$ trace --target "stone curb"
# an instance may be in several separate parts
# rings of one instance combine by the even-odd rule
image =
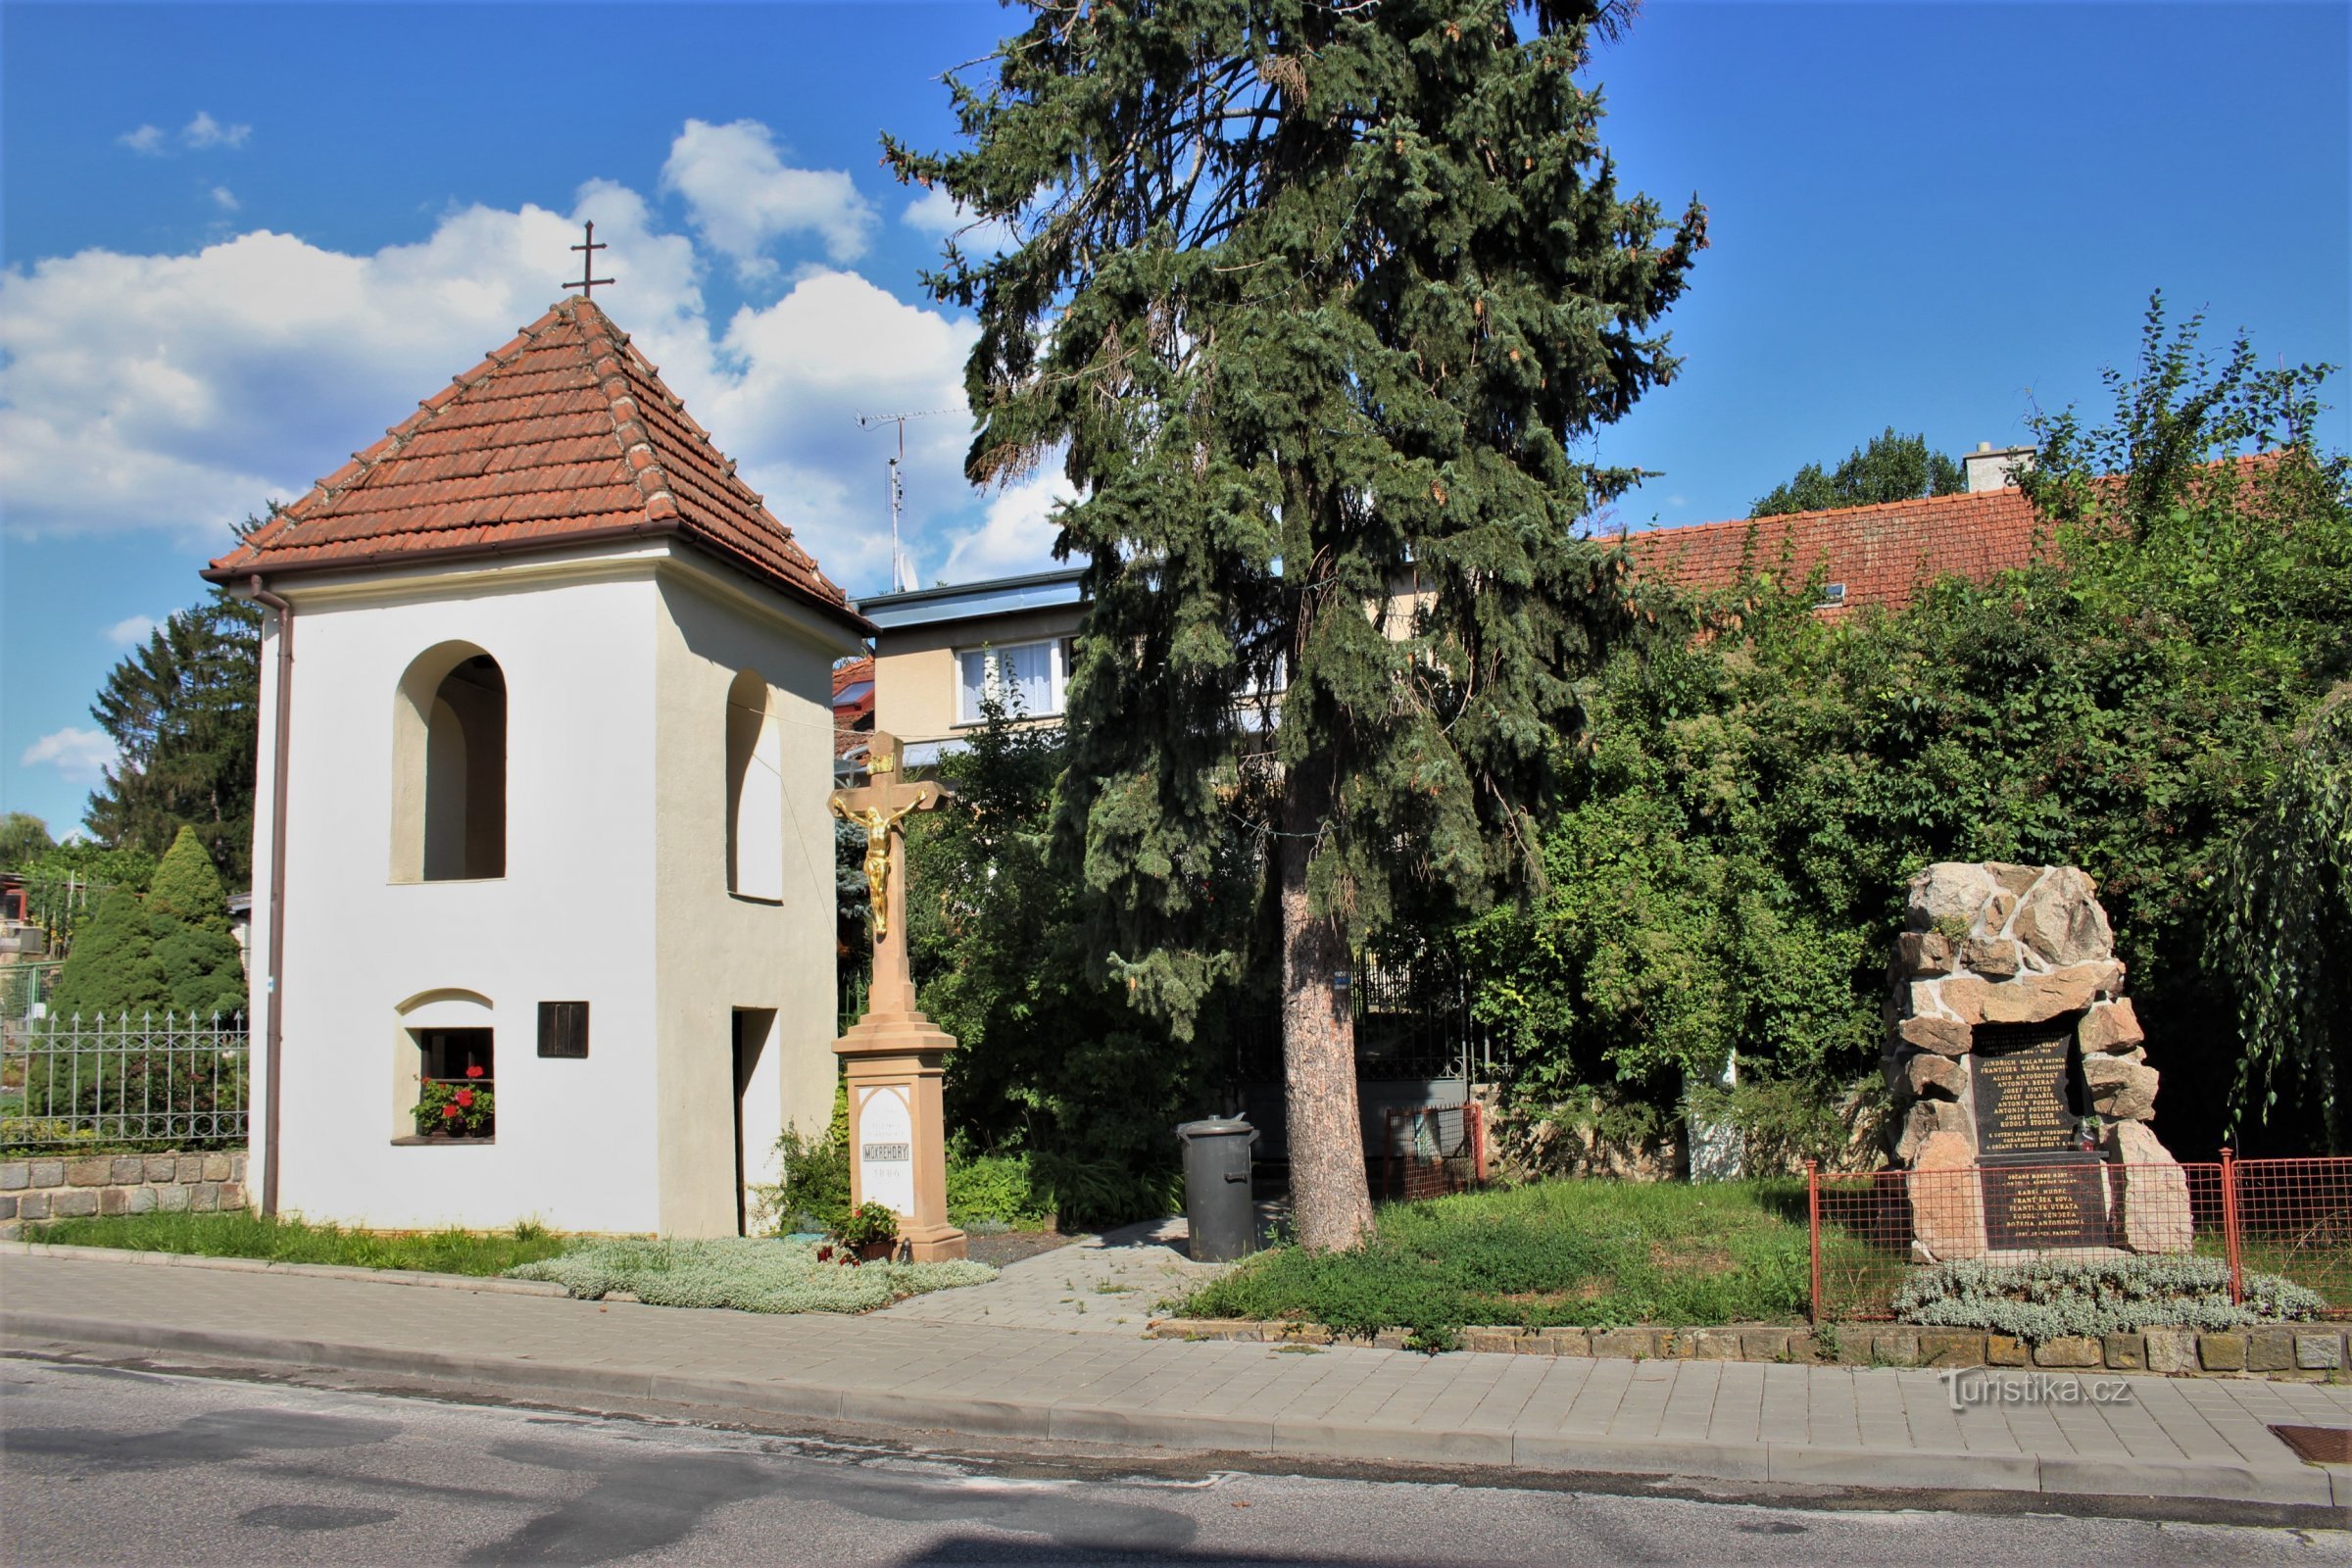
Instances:
[[[1543,1329],[1472,1326],[1461,1330],[1459,1349],[1470,1352],[1600,1358],[1736,1361],[1911,1368],[2034,1367],[2055,1370],[2104,1370],[2158,1375],[2253,1375],[2287,1381],[2321,1382],[2352,1368],[2352,1338],[2342,1323],[2313,1323],[2226,1331],[2154,1330],[2057,1339],[2035,1348],[2012,1337],[1979,1331],[1887,1324],[1845,1324],[1832,1336],[1810,1327],[1744,1323],[1701,1328]],[[1171,1318],[1151,1321],[1146,1333],[1158,1339],[1408,1348],[1410,1332],[1397,1328],[1351,1336],[1309,1322]]]
[[[377,1282],[437,1289],[542,1297],[569,1297],[569,1289],[558,1283],[422,1271],[380,1269],[347,1265],[312,1264],[257,1259],[0,1240],[0,1257],[23,1255],[162,1267],[184,1267]]]
[[[0,1339],[16,1349],[59,1347],[175,1353],[399,1376],[469,1390],[542,1397],[617,1396],[780,1417],[890,1425],[968,1435],[1329,1458],[1830,1486],[2203,1499],[2339,1509],[2352,1505],[2352,1469],[2295,1465],[2272,1471],[2242,1465],[1935,1452],[1904,1453],[1774,1443],[1657,1442],[1515,1433],[1505,1428],[1438,1429],[1381,1424],[1154,1413],[1036,1400],[942,1397],[834,1387],[807,1381],[729,1379],[281,1338],[265,1335],[0,1310]]]

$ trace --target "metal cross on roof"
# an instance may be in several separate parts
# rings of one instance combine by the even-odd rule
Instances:
[[[585,243],[569,247],[573,251],[583,253],[583,275],[581,279],[568,281],[564,286],[567,289],[580,289],[585,297],[592,298],[594,286],[612,286],[615,279],[594,277],[593,252],[610,247],[593,239],[594,225],[592,220],[585,223]]]

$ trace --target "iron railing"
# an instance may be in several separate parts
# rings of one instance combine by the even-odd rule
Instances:
[[[2318,1293],[2328,1318],[2352,1317],[2352,1158],[2237,1159],[2227,1150],[2219,1161],[2121,1165],[2094,1158],[2048,1165],[1987,1162],[1935,1169],[1834,1174],[1809,1161],[1807,1187],[1814,1313],[1817,1320],[1891,1318],[1895,1293],[1921,1262],[1972,1257],[1996,1263],[2034,1258],[2093,1263],[2125,1255],[2200,1256],[2226,1264],[2231,1300],[2245,1299],[2249,1275],[2269,1275]]]
[[[247,1033],[242,1015],[181,1016],[168,1013],[36,1019],[11,1031],[0,1051],[0,1148],[34,1150],[122,1145],[181,1149],[241,1145],[246,1141],[249,1093]]]

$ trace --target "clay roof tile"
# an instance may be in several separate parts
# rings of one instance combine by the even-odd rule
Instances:
[[[593,302],[566,298],[473,368],[419,403],[416,411],[209,566],[204,575],[216,581],[510,549],[558,547],[589,535],[675,535],[756,578],[863,630],[864,621],[692,418],[653,367]]]

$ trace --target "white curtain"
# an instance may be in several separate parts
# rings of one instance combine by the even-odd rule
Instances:
[[[998,651],[1000,687],[1008,706],[1026,715],[1051,713],[1058,710],[1053,688],[1053,644],[1035,643],[1008,647]]]

